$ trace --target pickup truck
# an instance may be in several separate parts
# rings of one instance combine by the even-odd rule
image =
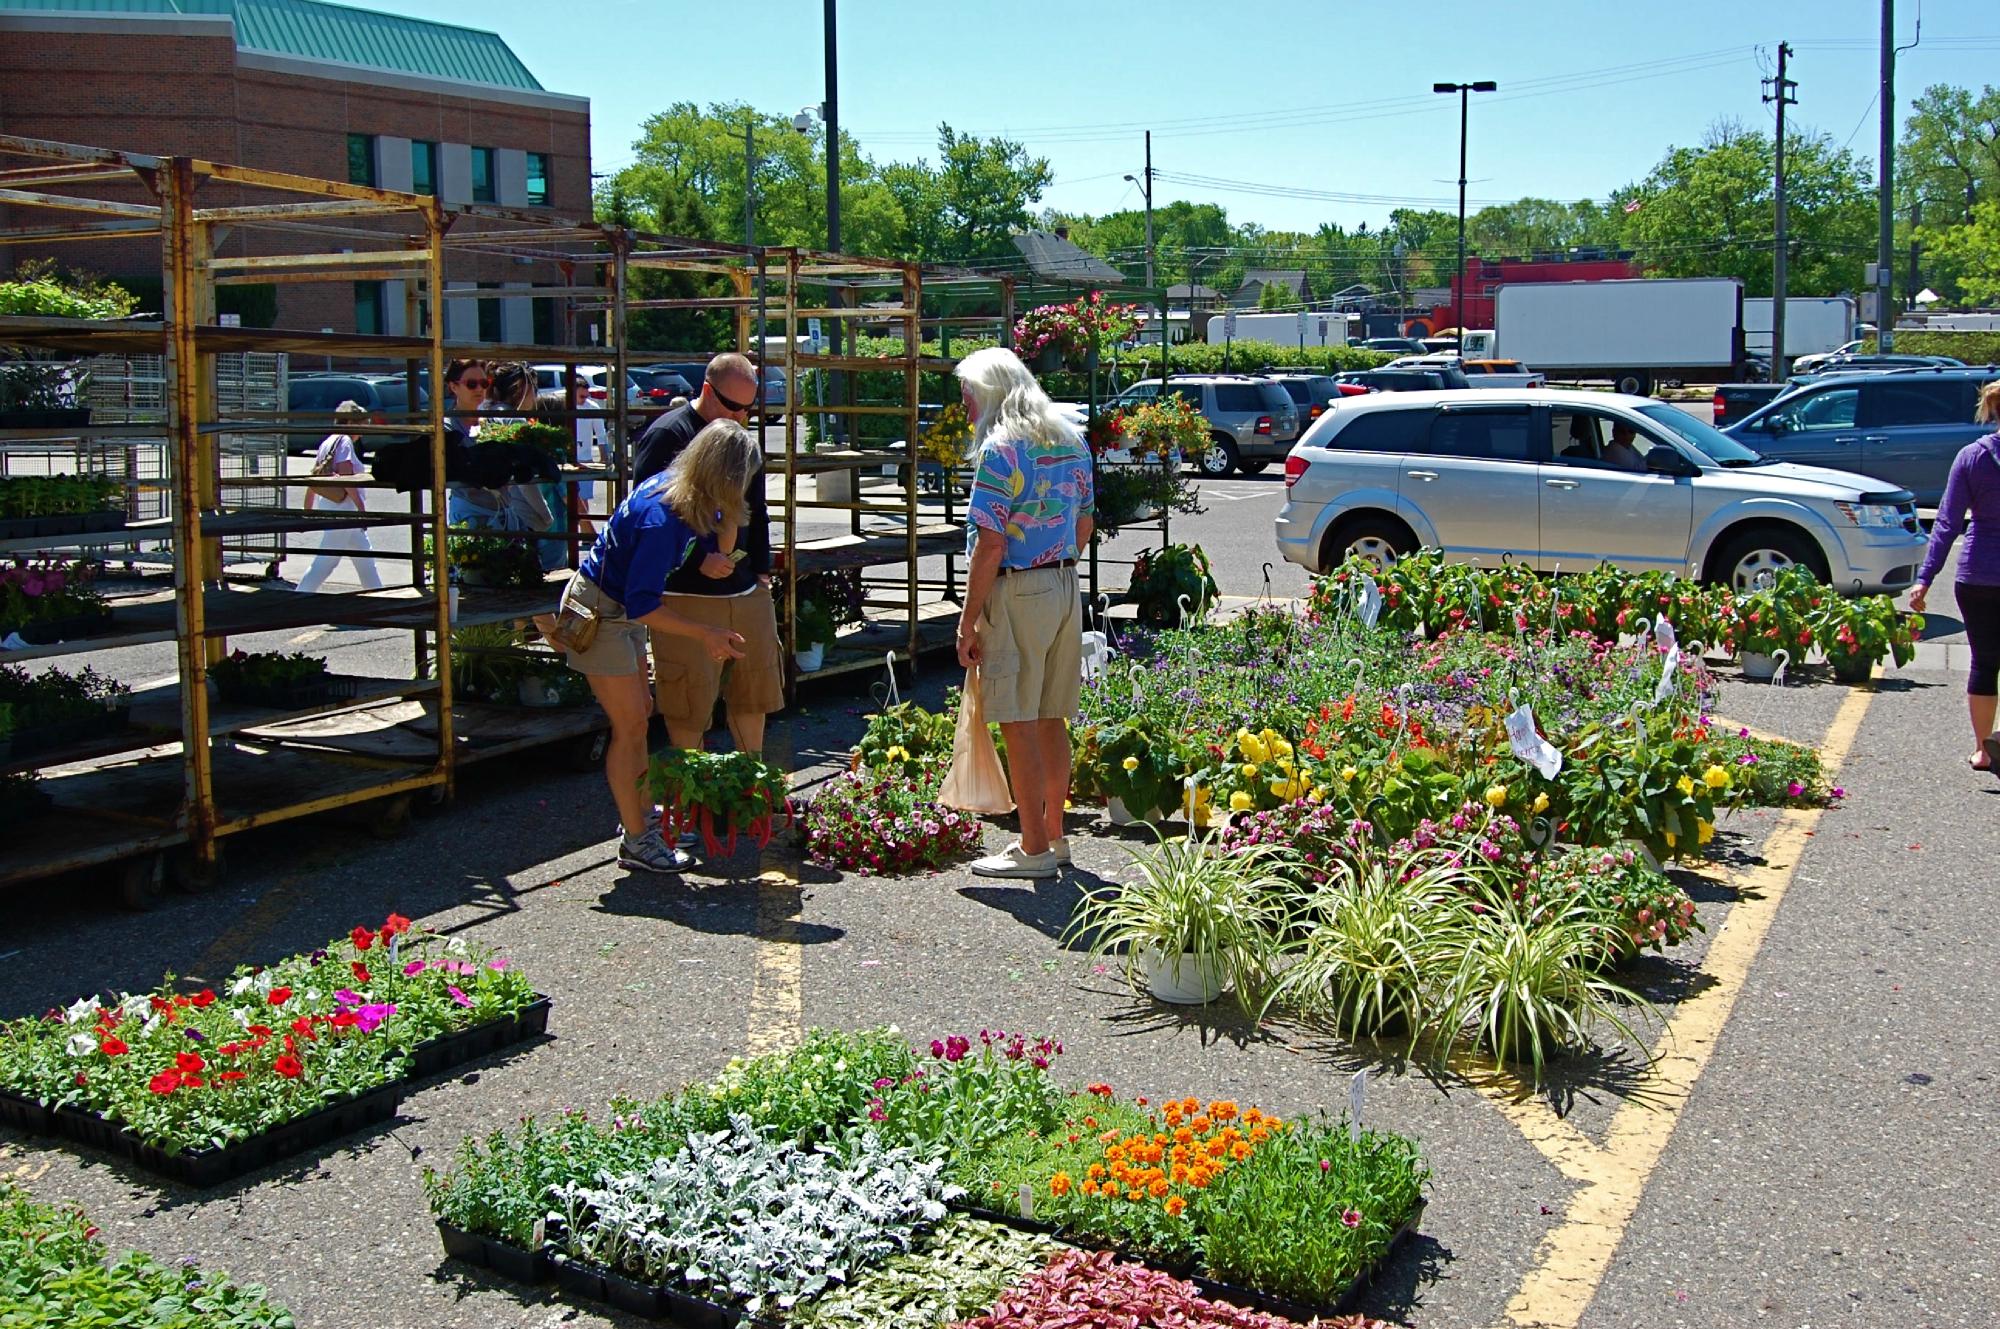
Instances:
[[[1717,387],[1712,402],[1714,427],[1720,429],[1740,421],[1751,413],[1794,387],[1794,383],[1787,382],[1778,384],[1764,383],[1723,384]]]
[[[1475,388],[1488,388],[1543,387],[1547,383],[1543,374],[1529,370],[1517,360],[1465,359],[1460,364],[1469,386]]]

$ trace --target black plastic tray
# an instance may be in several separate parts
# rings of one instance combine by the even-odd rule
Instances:
[[[1044,1220],[1022,1218],[1016,1213],[988,1209],[961,1201],[952,1203],[951,1207],[974,1218],[1023,1231],[1047,1236],[1079,1249],[1109,1251],[1123,1258],[1178,1277],[1189,1278],[1199,1263],[1194,1255],[1179,1256],[1140,1253],[1088,1233],[1074,1231]]]
[[[0,1124],[34,1134],[53,1134],[51,1110],[39,1102],[10,1090],[0,1089]]]
[[[447,1255],[492,1271],[519,1283],[536,1284],[552,1280],[567,1295],[605,1304],[634,1315],[667,1322],[684,1329],[739,1329],[743,1326],[771,1326],[777,1322],[748,1315],[739,1308],[714,1303],[677,1289],[644,1284],[575,1260],[553,1258],[541,1251],[530,1251],[494,1238],[468,1233],[439,1219],[436,1224]]]
[[[545,1281],[551,1272],[547,1258],[541,1251],[530,1251],[490,1237],[466,1232],[442,1220],[436,1223],[447,1256],[487,1269],[518,1282],[533,1284]]]
[[[513,1044],[540,1036],[546,1032],[551,1003],[548,997],[536,993],[534,1000],[515,1014],[430,1040],[412,1049],[410,1079],[424,1078],[485,1056]]]
[[[17,632],[29,645],[42,646],[72,640],[84,639],[107,630],[112,617],[110,610],[95,614],[84,614],[23,624],[0,624],[0,638],[11,632]]]
[[[1403,1243],[1417,1231],[1427,1203],[1421,1197],[1411,1213],[1399,1227],[1376,1261],[1357,1275],[1331,1305],[1315,1305],[1297,1302],[1277,1295],[1239,1287],[1221,1280],[1198,1275],[1189,1278],[1205,1298],[1283,1317],[1304,1324],[1352,1312],[1382,1269],[1392,1261]]]
[[[208,1188],[355,1132],[394,1119],[405,1091],[405,1082],[400,1079],[278,1125],[255,1136],[223,1147],[174,1152],[142,1140],[124,1127],[84,1109],[66,1106],[51,1111],[51,1133],[101,1150],[156,1175],[195,1188]]]

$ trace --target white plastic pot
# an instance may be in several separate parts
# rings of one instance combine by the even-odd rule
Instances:
[[[1791,658],[1787,652],[1781,651],[1771,654],[1743,651],[1740,655],[1740,664],[1744,678],[1756,681],[1771,681],[1780,674]]]
[[[1129,826],[1148,821],[1156,821],[1161,818],[1157,810],[1150,810],[1143,814],[1134,814],[1118,796],[1109,796],[1107,803],[1108,819],[1113,826]]]
[[[823,666],[826,643],[813,643],[808,647],[794,651],[795,661],[800,671],[806,673],[816,672]]]
[[[1170,1004],[1197,1005],[1212,1003],[1224,993],[1228,985],[1221,972],[1219,957],[1192,953],[1171,954],[1145,949],[1136,954],[1135,961],[1148,992],[1157,1000]]]

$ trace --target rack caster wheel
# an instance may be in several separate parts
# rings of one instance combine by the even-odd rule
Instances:
[[[387,840],[398,837],[406,831],[411,821],[413,804],[412,795],[401,794],[366,809],[367,819],[366,826],[370,834],[376,839]]]
[[[608,747],[610,735],[608,730],[600,730],[572,741],[567,749],[567,760],[571,768],[581,773],[588,773],[601,770]]]
[[[221,884],[225,875],[225,859],[222,845],[217,844],[213,862],[204,867],[190,849],[175,852],[168,864],[169,873],[176,889],[185,893],[196,894],[212,890]]]
[[[168,876],[165,854],[153,853],[126,861],[118,866],[115,887],[119,903],[127,910],[142,912],[152,909],[165,894]]]

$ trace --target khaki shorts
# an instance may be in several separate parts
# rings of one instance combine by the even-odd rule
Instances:
[[[645,667],[646,629],[626,618],[622,605],[582,574],[576,572],[564,589],[561,602],[566,606],[574,602],[595,611],[599,620],[599,629],[589,649],[583,652],[564,651],[570,667],[586,675],[614,676],[639,674]]]
[[[745,595],[727,597],[669,594],[662,598],[662,606],[678,616],[705,625],[728,628],[744,637],[744,659],[721,662],[711,659],[701,641],[654,630],[650,632],[654,661],[654,682],[658,711],[671,722],[698,723],[706,729],[719,697],[735,715],[766,715],[784,708],[783,675],[773,600],[769,591],[760,585]]]
[[[983,655],[980,668],[981,696],[987,720],[1002,723],[1074,718],[1078,712],[1081,674],[1081,639],[1078,583],[1075,565],[1005,572],[996,581],[978,626]]]

